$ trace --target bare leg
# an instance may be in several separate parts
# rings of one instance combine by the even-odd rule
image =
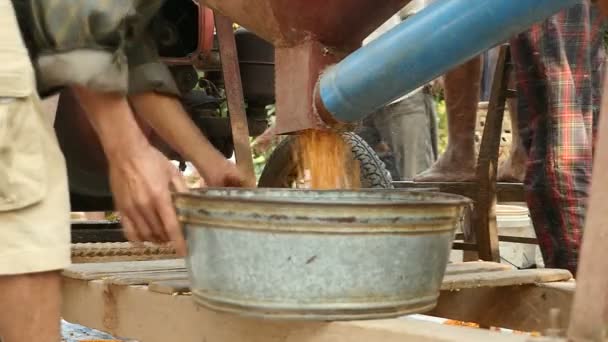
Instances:
[[[500,163],[498,171],[498,181],[505,182],[523,182],[525,177],[527,154],[523,145],[519,134],[517,104],[517,99],[509,99],[507,103],[509,111],[512,129],[511,127],[512,141],[510,151],[508,158]],[[510,88],[515,88],[514,82],[514,78],[512,76]]]
[[[445,89],[448,120],[448,145],[445,152],[439,158],[432,167],[415,177],[415,181],[467,181],[475,179],[475,155],[474,140],[476,121],[476,116],[480,93],[481,66],[482,58],[479,56],[449,72],[445,76]]]
[[[9,276],[0,276],[0,314],[0,334],[3,342],[35,341],[44,342],[60,342],[61,279],[59,272],[46,272],[33,274]]]

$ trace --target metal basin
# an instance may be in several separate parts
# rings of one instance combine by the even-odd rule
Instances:
[[[345,191],[318,191],[279,189],[206,189],[194,193],[177,195],[175,200],[180,218],[185,228],[189,250],[187,261],[195,301],[214,310],[264,318],[310,320],[345,320],[383,318],[427,311],[435,306],[457,225],[469,200],[463,197],[438,193],[393,190]]]

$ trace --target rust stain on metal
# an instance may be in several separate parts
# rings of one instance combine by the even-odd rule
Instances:
[[[241,171],[245,174],[246,182],[245,186],[250,187],[256,187],[256,182],[252,154],[249,139],[249,131],[244,104],[244,99],[241,80],[235,39],[231,20],[221,15],[216,13],[215,18],[216,27],[220,49],[222,68],[232,130],[234,147],[237,165]]]
[[[320,103],[315,103],[315,87],[319,76],[325,68],[338,62],[361,45],[362,40],[397,11],[411,1],[407,0],[386,0],[382,1],[360,0],[262,0],[258,1],[236,0],[206,0],[206,5],[238,22],[275,46],[276,76],[276,109],[278,114],[276,125],[278,135],[312,128],[326,129],[330,126],[343,126],[343,123],[336,122]],[[220,33],[220,23],[215,23]],[[216,13],[216,22],[221,18]]]
[[[325,54],[327,47],[319,42],[312,40],[307,40],[295,46],[289,47],[279,47],[275,48],[276,88],[276,105],[277,113],[282,113],[276,117],[276,132],[280,134],[294,132],[312,128],[319,129],[325,129],[328,127],[313,109],[313,103],[315,87],[319,76],[326,67],[339,61],[347,55],[348,51]]]

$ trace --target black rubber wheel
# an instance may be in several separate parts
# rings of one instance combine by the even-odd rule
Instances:
[[[393,188],[391,175],[374,150],[360,137],[354,133],[350,132],[342,133],[343,139],[351,146],[354,159],[358,160],[360,164],[360,179],[362,188],[377,188],[388,189]],[[296,166],[293,161],[293,156],[292,152],[295,141],[295,136],[287,136],[279,143],[269,158],[260,177],[258,184],[259,187],[274,188],[289,188],[296,176]]]

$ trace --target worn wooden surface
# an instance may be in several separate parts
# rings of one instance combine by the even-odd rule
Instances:
[[[168,294],[173,294],[190,293],[190,283],[188,279],[174,279],[176,280],[155,281],[149,285],[149,290],[154,292]]]
[[[608,274],[605,263],[608,256],[608,216],[605,212],[608,201],[608,180],[604,178],[608,171],[608,72],[604,79],[602,104],[599,124],[597,144],[588,206],[578,272],[578,287],[573,308],[572,318],[569,330],[569,337],[574,341],[594,341],[605,340],[608,335]]]
[[[85,264],[74,265],[63,272],[64,277],[73,279],[86,280],[102,280],[108,284],[117,285],[152,285],[157,282],[162,282],[163,292],[169,292],[169,286],[176,285],[175,292],[184,292],[188,277],[184,261],[180,259],[168,260],[129,262],[120,262]],[[496,287],[564,281],[570,280],[572,276],[569,271],[554,269],[540,269],[518,270],[509,265],[490,262],[468,262],[464,263],[452,263],[447,266],[441,290],[454,290],[483,287]]]
[[[183,260],[157,260],[159,261],[125,262],[74,265],[64,272],[64,316],[67,320],[105,331],[117,336],[133,338],[141,342],[172,341],[198,342],[227,341],[308,341],[466,341],[526,341],[523,336],[507,336],[482,330],[446,326],[403,319],[341,323],[288,322],[264,321],[214,312],[196,305],[192,299]],[[547,305],[542,305],[546,298],[557,303],[558,296],[554,292],[537,290],[520,293],[518,289],[545,286],[544,282],[568,278],[567,274],[554,270],[515,271],[512,266],[485,262],[452,263],[447,268],[445,278],[448,290],[442,291],[437,309],[433,313],[440,313],[443,317],[466,320],[479,319],[484,307],[492,312],[484,322],[491,326],[492,321],[506,323],[506,327],[531,326],[536,322],[544,323],[546,315],[537,320],[526,320],[526,306],[520,307],[527,300],[540,311],[544,312]],[[514,314],[500,316],[500,310],[518,312],[523,316],[517,320]],[[529,287],[514,286],[523,283]]]
[[[64,277],[75,279],[86,280],[102,279],[111,276],[117,276],[122,274],[126,276],[133,273],[159,271],[166,271],[185,270],[185,263],[183,259],[169,259],[165,260],[126,262],[108,262],[100,263],[78,264],[74,265],[63,271]]]
[[[445,274],[441,290],[455,290],[471,288],[488,287],[496,287],[543,283],[572,280],[572,274],[568,270],[548,269],[531,269],[527,270],[520,270],[490,271],[460,274]]]
[[[511,265],[489,262],[476,261],[478,262],[470,262],[462,263],[464,262],[454,263],[448,264],[445,274],[445,276],[457,275],[464,274],[473,274],[483,272],[493,272],[513,270],[516,269]]]
[[[498,153],[503,119],[506,102],[506,92],[508,88],[510,65],[510,51],[508,46],[501,46],[499,54],[489,102],[486,120],[477,163],[476,178],[478,185],[478,194],[474,197],[475,205],[472,222],[476,237],[470,241],[464,242],[477,242],[479,259],[500,262],[498,236],[496,218],[496,183],[498,164]]]
[[[214,312],[198,306],[187,295],[169,295],[148,291],[145,287],[129,286],[109,286],[101,281],[86,282],[81,280],[67,279],[64,285],[63,317],[69,320],[105,331],[115,336],[127,337],[142,342],[165,342],[169,341],[192,342],[371,342],[379,341],[386,342],[420,341],[425,342],[487,342],[534,341],[522,336],[505,335],[482,330],[442,325],[405,319],[352,322],[302,322],[259,320]]]
[[[72,244],[71,251],[72,263],[94,263],[107,262],[130,261],[161,260],[159,259],[176,259],[175,249],[167,245],[158,245],[151,243],[140,243],[136,244],[127,242],[107,242],[105,243],[82,243]]]
[[[560,313],[558,323],[560,328],[564,329],[567,327],[576,283],[572,281],[494,287],[481,287],[462,289],[455,291],[442,291],[436,308],[427,314],[467,322],[475,322],[483,326],[495,326],[522,331],[536,331],[543,332],[552,327],[550,313],[551,309],[558,309]]]
[[[476,198],[478,187],[475,182],[423,182],[401,181],[396,181],[392,183],[396,188],[419,189],[437,189],[441,192],[450,193],[459,195],[474,199]],[[496,183],[496,194],[499,202],[525,202],[523,187],[523,184],[519,183]]]

